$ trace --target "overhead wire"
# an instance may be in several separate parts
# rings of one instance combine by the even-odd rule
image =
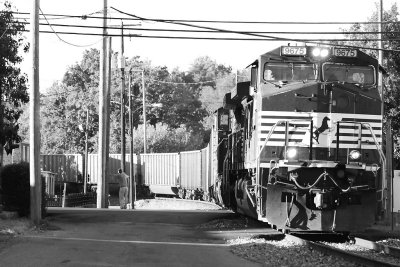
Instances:
[[[266,38],[267,40],[272,39],[276,39],[276,37],[272,36],[258,34],[250,33],[238,33],[234,31],[228,30],[212,27],[195,25],[186,23],[156,19],[150,19],[142,17],[122,11],[113,7],[109,8],[112,9],[121,13],[122,14],[133,17],[138,18],[144,21],[148,21],[163,22],[165,23],[178,25],[191,27],[212,30],[214,30],[223,32],[234,33],[251,36],[256,37]],[[400,52],[400,50],[394,49],[389,49],[369,47],[355,46],[351,45],[337,44],[329,44],[329,45],[336,46],[352,48],[356,48],[374,50]],[[319,41],[307,41],[295,38],[279,38],[283,41],[288,41],[307,42],[313,44],[323,45],[327,45],[326,43],[323,43]]]
[[[400,22],[377,22],[372,21],[360,22],[345,22],[341,21],[333,22],[320,21],[316,22],[292,21],[242,21],[228,20],[224,21],[220,20],[198,20],[190,19],[192,20],[174,19],[157,19],[149,18],[148,20],[163,22],[180,22],[203,23],[210,23],[233,24],[285,24],[290,25],[294,24],[299,25],[307,25],[305,24],[314,25],[319,25],[317,24],[326,25],[341,25],[364,24],[389,24],[394,23],[396,24]],[[50,16],[66,18],[82,18],[82,17],[94,19],[104,19],[104,16],[79,15],[73,15],[51,14],[45,14],[46,16]],[[108,19],[119,20],[143,20],[140,18],[135,18],[129,17],[131,18],[121,17],[111,17]],[[12,12],[16,14],[26,15],[30,15],[30,12]],[[109,7],[120,13],[122,13],[114,7]],[[96,13],[102,12],[101,10]]]
[[[107,36],[114,37],[122,37],[149,38],[167,39],[206,40],[216,40],[239,41],[293,41],[311,43],[315,43],[324,45],[328,45],[354,48],[376,50],[380,50],[377,48],[349,45],[320,43],[322,42],[331,41],[329,42],[342,41],[400,41],[399,38],[386,39],[368,38],[363,39],[331,38],[318,38],[311,39],[287,38],[272,36],[274,37],[256,38],[237,38],[215,37],[208,37],[186,36],[170,36],[153,35],[131,34],[113,34],[107,33],[106,38]],[[39,30],[42,33],[52,33],[56,34],[59,39],[64,42],[71,45],[79,47],[87,47],[92,46],[100,42],[104,37],[93,43],[86,45],[77,45],[66,41],[59,36],[61,34],[75,35],[94,36],[103,36],[103,33],[91,33],[77,32],[55,31],[51,24],[46,24],[51,27],[52,31]],[[234,31],[224,32],[229,33],[245,34],[252,35],[247,32],[238,31],[238,32]],[[388,49],[381,49],[385,51],[390,51],[399,52],[400,50]],[[24,31],[29,32],[29,29]]]
[[[47,19],[47,18],[44,14],[40,7],[39,8],[39,9],[41,13],[44,17],[48,25],[59,40],[69,45],[82,48],[85,47],[89,47],[94,45],[102,41],[102,40],[107,37],[104,36],[99,40],[93,43],[85,45],[80,45],[74,44],[65,40],[61,38],[57,32],[55,31],[53,27]]]
[[[123,14],[134,17],[142,21],[149,21],[170,23],[185,26],[204,29],[202,31],[169,29],[154,29],[154,31],[165,31],[196,32],[219,33],[240,34],[260,37],[258,38],[219,38],[205,37],[171,36],[148,35],[128,34],[123,36],[130,37],[155,38],[174,39],[210,40],[233,40],[256,41],[291,41],[306,42],[316,44],[322,44],[319,42],[324,42],[328,41],[332,42],[339,41],[354,41],[349,39],[321,39],[323,38],[313,39],[285,38],[272,36],[261,35],[257,33],[265,33],[262,32],[235,31],[201,26],[182,23],[175,23],[175,21],[170,21],[162,19],[154,19],[142,18],[135,15],[124,12],[110,6],[110,9]],[[60,34],[94,35],[103,36],[102,34],[65,32],[56,32],[45,16],[42,11],[42,14],[46,20],[47,24],[51,27],[52,31],[56,34],[59,39],[69,44],[81,47],[91,46],[97,43],[86,45],[77,45],[67,42],[57,35]],[[332,44],[330,45],[363,49],[380,50],[377,48],[366,47],[358,46],[353,46],[341,44]],[[301,32],[271,32],[269,33],[282,34],[306,34]],[[97,26],[68,25],[73,27],[100,28],[104,28]],[[380,39],[375,39],[370,38],[366,39],[356,39],[356,41],[380,41]],[[87,15],[79,16],[72,16],[74,17],[87,18],[91,15],[103,11],[98,11]],[[109,34],[106,36],[122,36],[119,34]],[[400,51],[400,50],[386,49],[381,49],[387,51]],[[151,31],[151,29],[145,29],[135,28],[135,30],[144,30]],[[395,41],[399,39],[385,39],[385,41]],[[353,34],[367,34],[365,33],[359,33],[353,32]],[[341,32],[341,34],[350,34],[352,33]],[[320,34],[331,34],[330,33],[323,33],[317,33]],[[311,31],[307,34],[314,34]],[[113,27],[108,27],[109,29],[113,29]],[[108,17],[109,20],[114,18]],[[40,32],[47,33],[46,31],[42,31]],[[287,22],[281,22],[285,24]],[[321,43],[325,45],[327,43]],[[98,42],[102,40],[101,38]]]
[[[335,34],[342,34],[346,35],[351,34],[358,35],[371,34],[388,33],[386,32],[378,32],[372,31],[362,32],[358,32],[350,31],[352,32],[340,31],[323,31],[325,32],[319,31],[245,31],[234,31],[237,33],[245,33],[282,34],[297,34],[295,35],[310,34],[326,35]],[[213,30],[194,30],[172,29],[148,28],[141,28],[137,27],[133,28],[127,27],[124,24],[124,30],[150,31],[171,32],[177,32],[200,33],[227,33],[225,32],[221,32]],[[119,26],[106,26],[108,27],[89,25],[65,24],[58,24],[52,23],[51,25],[54,27],[69,27],[78,28],[99,29],[103,29],[105,28],[111,30],[119,30],[122,28]],[[48,25],[48,23],[38,23],[43,26]],[[389,33],[400,33],[400,31],[392,31]],[[23,22],[23,24],[29,24],[29,22]]]
[[[253,38],[239,38],[217,37],[208,37],[186,36],[172,36],[152,35],[130,34],[123,34],[125,35],[107,33],[106,37],[127,37],[144,38],[167,39],[195,40],[209,40],[232,41],[286,41],[289,39],[285,38],[277,37],[273,39]],[[335,38],[325,39],[320,38],[318,39],[295,39],[299,42],[305,42],[310,43],[320,41],[376,41],[380,41],[381,39],[369,38],[363,39],[339,39]],[[60,32],[41,30],[40,29],[39,33],[46,33],[57,34],[57,36],[62,34],[71,35],[94,36],[103,36],[103,33],[93,33],[71,32]],[[100,40],[88,45],[78,45],[70,43],[62,39],[61,41],[74,46],[81,47],[85,47],[92,46],[100,42],[103,38],[100,39]],[[396,39],[382,39],[383,41],[400,41],[400,37]],[[366,49],[375,49],[373,48],[367,48],[359,46],[349,46],[347,47]],[[386,51],[398,51],[391,49],[383,49]],[[327,45],[336,45],[332,44],[322,43],[320,44]],[[337,45],[335,46],[345,46],[343,45]],[[29,32],[27,29],[25,32]]]

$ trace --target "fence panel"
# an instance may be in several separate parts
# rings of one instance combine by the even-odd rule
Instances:
[[[98,154],[89,154],[88,157],[88,167],[89,183],[93,184],[97,184],[98,178],[99,180],[101,168],[99,167],[98,160]],[[108,182],[116,182],[114,178],[117,173],[118,169],[121,168],[121,154],[110,154],[109,157],[109,171],[110,177],[108,178]],[[127,154],[126,156],[125,171],[130,177],[130,154]],[[137,166],[137,155],[133,155],[134,170],[136,170]]]
[[[141,154],[141,171],[143,184],[148,185],[161,185],[176,186],[179,178],[179,153],[156,153],[154,154]]]
[[[78,182],[78,175],[82,175],[82,163],[83,157],[79,154],[66,154],[64,155],[41,155],[41,165],[42,171],[47,171],[51,172],[56,173],[56,181],[71,182]]]
[[[46,192],[48,196],[53,197],[55,194],[55,180],[56,174],[51,172],[46,171],[42,171],[41,173],[44,178],[44,179],[41,181],[45,183],[45,192]]]
[[[209,168],[210,164],[209,159],[209,148],[207,145],[207,147],[201,150],[201,188],[206,192],[209,186]]]
[[[201,151],[191,151],[187,152],[180,152],[180,184],[182,188],[189,189],[198,189],[202,188],[202,176],[201,178],[202,173],[201,168],[202,168],[201,159],[202,154]]]

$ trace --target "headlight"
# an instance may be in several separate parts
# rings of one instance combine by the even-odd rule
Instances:
[[[319,48],[314,48],[312,52],[313,56],[317,57],[320,56],[321,52],[321,49]]]
[[[326,57],[330,54],[329,53],[328,49],[322,49],[320,53],[321,57]]]
[[[315,57],[324,58],[329,56],[330,52],[331,51],[327,48],[315,47],[312,51],[312,55]]]
[[[361,155],[360,151],[356,150],[353,150],[349,153],[349,157],[353,160],[358,160],[361,156]]]
[[[289,148],[286,153],[286,154],[289,159],[293,159],[297,154],[297,149],[293,148]]]

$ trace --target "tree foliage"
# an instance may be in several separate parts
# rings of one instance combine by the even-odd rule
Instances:
[[[18,120],[22,114],[22,110],[21,106],[29,101],[27,90],[27,78],[26,74],[22,74],[19,65],[23,59],[21,54],[28,52],[29,48],[29,44],[23,39],[22,33],[25,29],[24,24],[16,20],[13,15],[13,8],[10,2],[5,1],[3,8],[0,12],[0,147],[2,151],[4,145],[8,146],[16,142],[20,142],[21,138],[18,134],[19,125]]]
[[[126,59],[125,76],[126,95],[131,90],[133,94],[132,103],[134,130],[132,134],[135,154],[143,152],[143,102],[142,73],[138,71],[133,71],[129,74],[129,70],[143,69],[145,86],[147,143],[148,151],[157,152],[177,152],[205,148],[209,139],[209,126],[205,122],[215,109],[222,104],[223,95],[234,86],[235,78],[230,67],[219,65],[208,57],[202,57],[195,60],[188,72],[183,72],[176,68],[171,71],[165,66],[151,66],[150,62],[144,61],[137,57]],[[91,49],[84,52],[81,62],[67,68],[62,81],[55,83],[41,99],[41,117],[42,153],[83,153],[85,144],[85,134],[88,134],[88,144],[89,152],[96,152],[98,135],[98,100],[99,72],[99,50]],[[117,153],[121,152],[121,111],[120,107],[121,87],[121,73],[116,64],[117,52],[113,56],[111,85],[110,128],[110,153]],[[126,125],[126,145],[129,152],[129,138],[128,109],[126,109],[125,119]],[[89,122],[86,128],[86,116],[89,112]],[[128,96],[125,96],[125,106],[128,106]],[[208,89],[214,93],[207,94]],[[132,79],[129,84],[129,75]],[[214,105],[210,106],[211,101]]]
[[[390,9],[383,12],[383,21],[385,22],[382,26],[383,47],[389,51],[383,51],[383,67],[387,70],[387,75],[384,80],[384,101],[385,105],[384,116],[385,122],[392,120],[393,134],[395,141],[395,158],[400,161],[400,53],[390,50],[400,50],[400,41],[398,38],[398,33],[400,29],[398,5],[395,2]],[[376,39],[378,39],[378,34],[370,32],[378,32],[378,24],[355,24],[343,32],[355,32],[355,34],[349,34],[349,38],[355,41],[347,42],[347,44],[369,47],[378,47]],[[378,21],[378,14],[376,10],[367,21]],[[377,50],[366,50],[365,52],[377,58]],[[357,39],[363,39],[362,41],[358,41]],[[364,34],[363,32],[368,32]]]

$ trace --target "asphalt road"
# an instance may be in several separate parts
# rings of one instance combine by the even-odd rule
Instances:
[[[241,234],[237,232],[206,231],[197,227],[200,224],[215,219],[233,215],[226,211],[157,211],[145,210],[73,209],[50,209],[48,219],[50,228],[43,232],[35,232],[12,240],[7,247],[0,251],[0,266],[220,266],[262,266],[256,263],[243,259],[231,253],[225,239]]]

